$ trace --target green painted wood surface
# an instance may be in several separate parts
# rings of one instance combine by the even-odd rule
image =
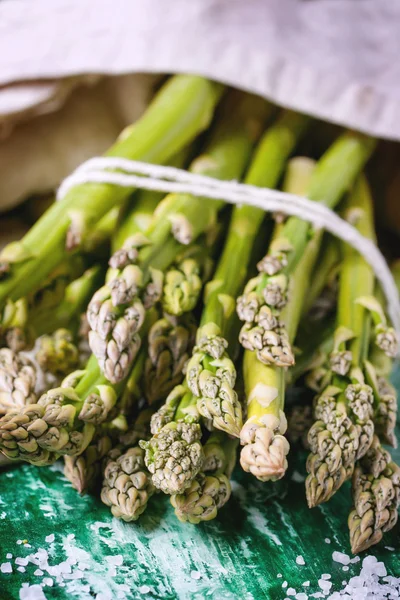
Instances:
[[[63,587],[56,583],[42,588],[47,600],[79,598],[83,600],[146,599],[231,599],[256,600],[264,598],[278,600],[287,597],[281,583],[286,580],[289,587],[310,593],[319,591],[318,580],[323,572],[332,574],[332,591],[342,589],[342,581],[360,572],[360,563],[350,565],[348,572],[331,559],[334,549],[350,554],[347,527],[347,517],[350,507],[350,490],[348,484],[327,504],[310,511],[306,505],[303,483],[296,480],[305,475],[305,455],[299,451],[297,456],[292,452],[290,459],[291,469],[286,479],[275,484],[262,484],[238,471],[235,476],[233,498],[215,521],[197,526],[178,523],[167,497],[153,497],[147,511],[137,524],[126,524],[114,519],[98,499],[89,496],[79,497],[62,475],[62,465],[39,469],[26,465],[0,473],[0,563],[8,562],[7,553],[13,554],[13,574],[0,573],[0,600],[19,600],[22,583],[39,584],[44,576],[33,575],[38,566],[28,564],[23,572],[17,571],[14,562],[16,556],[24,557],[42,548],[48,549],[50,564],[57,564],[71,556],[79,562],[72,567],[72,577],[83,566],[83,578],[68,580],[66,574]],[[384,561],[389,574],[400,576],[399,525],[378,546],[367,552]],[[305,566],[295,564],[298,555],[305,557]],[[31,547],[17,544],[17,540],[27,540]],[[46,542],[45,537],[55,534],[54,542]],[[301,586],[307,579],[311,582],[309,589]],[[123,565],[113,566],[113,555],[119,563]],[[400,462],[400,451],[393,454]]]

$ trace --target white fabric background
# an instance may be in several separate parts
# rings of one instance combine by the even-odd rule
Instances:
[[[400,0],[1,0],[0,5],[0,85],[22,80],[50,79],[86,73],[167,72],[194,72],[261,94],[282,105],[387,138],[400,140]]]

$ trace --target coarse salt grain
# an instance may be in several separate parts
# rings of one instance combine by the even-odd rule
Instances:
[[[342,565],[342,569],[343,571],[347,571],[349,570],[349,566],[345,565],[343,567]]]
[[[282,588],[284,589],[288,586],[288,582],[286,581],[285,580],[282,584]]]
[[[286,592],[287,596],[294,596],[296,595],[296,591],[295,589],[290,587],[291,588],[288,588]]]
[[[23,585],[19,592],[19,600],[46,600],[46,596],[45,596],[41,586],[37,584],[31,586],[28,584],[23,584]]]
[[[305,561],[302,555],[300,555],[296,557],[296,563],[299,565],[303,565],[301,566],[305,565]]]
[[[305,587],[309,587],[310,585],[310,581],[306,581],[304,582],[303,582],[302,586]]]
[[[53,534],[51,534],[45,537],[45,541],[46,543],[50,543],[54,542],[55,538],[55,535]]]
[[[331,587],[332,587],[332,582],[329,581],[324,579],[319,579],[318,582],[319,587],[324,591],[325,591],[329,592]]]
[[[325,538],[325,543],[330,544],[331,542],[332,541],[328,538]]]
[[[201,573],[198,571],[191,571],[191,578],[195,580],[199,580],[201,577]]]
[[[44,572],[40,569],[36,569],[34,573],[35,576],[43,576],[44,574]]]
[[[277,578],[282,578],[283,575],[280,573],[278,573],[277,576]]]
[[[123,559],[122,555],[111,555],[105,557],[107,561],[111,564],[115,566],[121,566],[123,563]]]
[[[24,573],[26,571],[25,567],[20,566],[20,567],[17,568],[18,571]]]
[[[21,540],[17,540],[16,544],[17,542],[17,545],[20,545],[24,542]]]
[[[2,563],[0,566],[0,572],[5,574],[10,573],[12,573],[12,566],[10,562],[5,562],[7,563]]]
[[[13,557],[12,553],[7,553],[6,558],[8,559],[12,559]]]
[[[297,599],[295,600],[308,600],[308,595],[306,593],[302,592],[301,592],[297,594],[296,594],[295,598]]]
[[[43,579],[43,584],[49,587],[52,587],[54,584],[54,582],[52,578],[47,577]]]
[[[23,566],[27,566],[29,562],[29,557],[18,557],[15,559],[15,563],[18,565]]]
[[[151,590],[149,586],[145,585],[142,586],[138,588],[140,589],[138,590],[140,593],[145,594],[149,593]]]
[[[391,552],[394,552],[395,550],[395,548],[390,546],[385,546],[385,550],[386,549]]]
[[[337,562],[343,565],[348,565],[350,562],[350,557],[346,554],[341,552],[335,551],[334,551],[332,555],[332,559],[336,562]]]
[[[329,574],[325,574],[327,573],[321,575],[321,579],[326,580],[327,580],[331,579],[331,575]]]

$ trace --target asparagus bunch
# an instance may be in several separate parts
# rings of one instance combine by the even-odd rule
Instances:
[[[309,433],[309,440],[311,451],[307,464],[309,475],[306,481],[307,500],[310,506],[326,501],[336,492],[345,480],[352,476],[356,461],[361,459],[366,453],[371,445],[374,433],[374,404],[378,405],[380,400],[376,390],[369,384],[374,373],[366,364],[370,340],[370,321],[366,299],[373,295],[374,287],[374,277],[371,269],[361,256],[343,244],[343,260],[340,273],[337,326],[334,338],[334,344],[325,373],[320,384],[321,392],[315,403],[314,414],[316,420]],[[346,217],[365,235],[374,239],[371,199],[364,179],[359,179],[346,204]]]
[[[156,487],[171,495],[183,492],[201,469],[204,457],[200,442],[201,436],[200,416],[210,420],[216,428],[238,437],[242,421],[242,410],[235,388],[236,372],[234,364],[227,352],[228,340],[234,321],[234,303],[246,276],[253,245],[264,215],[262,210],[245,206],[234,208],[223,251],[213,279],[206,286],[204,307],[193,353],[188,363],[185,385],[176,387],[168,397],[166,403],[155,416],[152,425],[153,438],[141,445],[146,451],[145,461]],[[272,185],[277,182],[285,164],[285,160],[305,130],[307,119],[290,113],[284,113],[275,125],[270,128],[259,143],[246,180],[254,185]],[[235,264],[231,261],[235,255]]]
[[[163,290],[163,273],[177,258],[181,250],[181,243],[187,244],[214,226],[218,212],[224,203],[195,198],[188,195],[169,195],[155,212],[153,221],[145,235],[134,235],[127,238],[121,249],[116,251],[109,262],[113,270],[109,275],[105,285],[97,291],[89,305],[87,315],[91,331],[89,337],[90,346],[108,380],[115,383],[125,378],[139,347],[140,331],[147,309],[160,300]],[[188,170],[211,176],[221,179],[234,179],[240,177],[247,163],[255,134],[252,126],[257,118],[262,122],[268,113],[268,105],[251,96],[242,95],[231,105],[230,101],[221,117],[202,155],[193,161]],[[186,262],[185,270],[178,274],[175,266],[174,274],[169,274],[164,302],[170,310],[180,293],[194,294],[188,288],[195,286],[194,298],[199,291],[199,279],[191,271],[199,265],[200,253],[197,261]],[[185,284],[189,276],[190,280],[189,286]]]
[[[16,302],[40,286],[45,278],[76,249],[82,244],[94,225],[114,207],[120,205],[130,194],[130,189],[99,183],[85,183],[71,189],[63,200],[52,205],[21,241],[12,243],[3,250],[0,256],[0,270],[2,277],[0,284],[0,310],[4,321],[4,311],[9,301]],[[164,85],[139,121],[125,129],[107,155],[162,163],[175,155],[208,126],[222,91],[221,86],[196,76],[179,75],[172,78]]]
[[[316,232],[309,242],[310,224],[292,216],[284,225],[278,225],[267,254],[258,265],[260,274],[246,285],[243,295],[238,299],[237,306],[238,315],[244,322],[239,338],[245,348],[244,376],[248,407],[247,419],[240,434],[242,446],[241,466],[263,481],[282,478],[286,470],[289,445],[284,436],[287,426],[284,410],[284,393],[285,377],[282,369],[294,363],[294,356],[291,348],[302,312],[307,286],[322,239],[322,231]],[[310,171],[305,169],[295,176],[293,183],[288,179],[287,186],[295,192],[306,193],[310,199],[324,202],[332,208],[336,205],[364,165],[373,148],[373,140],[349,132],[337,139],[320,160],[310,176]]]

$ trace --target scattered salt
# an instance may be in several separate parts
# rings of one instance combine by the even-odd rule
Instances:
[[[20,566],[20,567],[17,568],[18,571],[24,573],[26,571],[25,567]]]
[[[13,557],[12,553],[7,553],[6,558],[8,559],[12,559]]]
[[[324,579],[319,579],[318,582],[319,587],[324,591],[329,592],[331,587],[332,587],[333,583]]]
[[[20,545],[24,542],[21,540],[17,540],[16,544],[17,542],[17,545]]]
[[[111,555],[105,557],[108,562],[112,565],[117,566],[121,566],[123,563],[123,559],[122,555]]]
[[[306,581],[301,585],[304,587],[309,587],[310,585],[310,581]]]
[[[130,592],[131,590],[131,588],[126,584],[120,584],[118,587],[118,589],[124,592]]]
[[[12,566],[10,562],[5,562],[7,563],[3,563],[0,565],[0,569],[1,573],[12,573]]]
[[[36,569],[34,573],[35,576],[43,576],[44,574],[44,572],[40,569]]]
[[[321,575],[321,579],[326,580],[327,580],[331,579],[331,575],[329,574],[325,574],[327,573]]]
[[[303,565],[301,566],[305,565],[305,561],[302,555],[300,555],[296,557],[296,563],[299,565]]]
[[[291,588],[288,588],[286,592],[287,596],[294,596],[296,595],[296,591],[295,589],[290,587]]]
[[[55,535],[53,534],[51,534],[45,537],[45,539],[46,543],[50,543],[54,542],[55,538]]]
[[[328,538],[325,538],[325,543],[330,544],[331,542],[332,541]]]
[[[145,585],[142,586],[138,588],[140,589],[138,591],[143,594],[151,593],[150,592],[151,590],[149,586]]]
[[[277,578],[282,578],[282,574],[280,573],[278,573],[277,576]]]
[[[282,585],[283,590],[284,589],[287,588],[288,584],[287,580],[286,582],[285,580]]]
[[[342,567],[343,572],[344,571],[348,571],[349,570],[349,566],[345,565]]]
[[[20,590],[19,595],[20,600],[46,600],[46,597],[43,591],[41,586],[37,584],[31,586],[28,584],[24,584]]]
[[[350,557],[346,554],[341,552],[335,551],[334,551],[332,555],[332,559],[336,562],[337,562],[343,565],[348,565],[350,562]]]
[[[23,566],[27,566],[29,562],[29,557],[18,557],[15,559],[15,563],[18,565]]]
[[[306,593],[302,592],[301,592],[297,594],[296,594],[295,598],[297,599],[295,600],[308,600],[308,595]]]
[[[201,577],[201,573],[198,571],[191,571],[191,578],[195,580],[199,580]]]

